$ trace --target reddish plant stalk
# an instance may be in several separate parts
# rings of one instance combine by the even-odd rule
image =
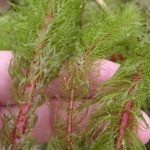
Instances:
[[[126,128],[129,126],[130,118],[131,114],[130,111],[132,110],[133,106],[133,102],[132,101],[128,101],[125,105],[124,111],[122,112],[121,116],[120,125],[118,133],[118,136],[116,141],[115,150],[121,150],[123,138],[124,138]]]
[[[25,134],[26,129],[28,121],[28,114],[32,106],[33,97],[35,93],[36,87],[36,82],[39,80],[37,79],[36,79],[32,81],[31,82],[26,84],[25,87],[23,96],[26,100],[27,101],[23,104],[21,104],[20,110],[16,121],[15,126],[12,132],[12,143],[15,144],[19,143],[20,140],[23,134]],[[38,56],[36,52],[37,51],[40,49],[44,48],[46,44],[46,40],[45,38],[42,42],[37,45],[35,53],[33,56],[34,56],[34,58],[32,62],[28,72],[29,76],[28,76],[29,78],[32,77],[32,73],[35,71],[32,69],[34,64],[35,66],[36,64],[36,59]],[[46,32],[48,28],[48,25],[52,18],[52,16],[47,13],[46,14],[45,25],[44,23],[43,28],[41,33],[42,33]]]
[[[68,109],[67,120],[67,133],[66,140],[68,144],[67,145],[67,150],[72,150],[72,139],[71,135],[72,131],[73,115],[72,113],[74,108],[74,95],[75,91],[74,87],[75,81],[74,76],[73,79],[72,85],[70,98],[69,103]]]
[[[13,144],[17,144],[19,142],[22,135],[23,134],[25,133],[26,128],[26,124],[28,120],[28,118],[27,113],[29,112],[31,105],[32,104],[25,103],[23,104],[22,105],[20,109],[18,117],[16,123],[17,121],[17,123],[13,131],[12,136],[13,140]]]
[[[128,92],[129,96],[130,95],[136,91],[136,88],[139,83],[141,80],[141,76],[139,72],[138,72],[134,75],[133,79],[133,83],[130,88]]]
[[[31,86],[30,84],[26,85],[24,95],[27,100],[27,102],[23,103],[20,108],[20,109],[16,122],[15,126],[12,133],[12,142],[13,144],[17,144],[21,138],[21,136],[25,133],[27,125],[28,119],[28,115],[27,115],[29,112],[30,111],[32,102],[33,96],[35,89],[35,82],[32,82]]]
[[[130,111],[132,110],[134,105],[133,101],[129,100],[131,101],[127,101],[127,104],[126,102],[125,107],[122,113],[121,112],[121,117],[119,125],[120,125],[119,128],[118,135],[116,141],[115,150],[121,150],[122,146],[122,142],[125,134],[125,130],[129,127],[130,123],[131,113]],[[133,83],[130,88],[128,92],[128,96],[129,95],[133,94],[136,90],[137,85],[138,85],[141,80],[140,70],[139,69],[135,75],[134,75],[133,79]]]

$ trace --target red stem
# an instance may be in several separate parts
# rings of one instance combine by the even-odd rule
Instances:
[[[130,118],[131,114],[130,111],[132,110],[133,106],[133,102],[132,101],[128,101],[125,105],[124,111],[122,112],[121,117],[119,130],[118,135],[116,142],[115,150],[121,150],[123,138],[124,138],[126,128],[129,126]]]
[[[71,92],[69,103],[68,109],[67,122],[67,133],[66,140],[68,144],[67,146],[67,150],[72,150],[72,135],[71,137],[72,130],[73,116],[72,111],[73,113],[74,105],[74,97],[75,91],[74,86],[75,82],[75,78],[73,76],[72,81],[73,79],[72,83]]]
[[[23,133],[24,134],[26,129],[28,118],[28,116],[27,115],[30,109],[31,105],[27,103],[26,103],[22,105],[20,109],[18,117],[16,122],[17,122],[12,134],[13,142],[13,144],[17,144],[20,140]]]
[[[73,121],[72,117],[73,119],[72,114],[74,101],[73,100],[73,96],[71,96],[71,98],[69,102],[68,114],[67,121],[67,141],[68,145],[67,150],[71,150],[72,148],[72,141],[71,137],[72,129],[72,119]],[[73,95],[74,91],[73,93],[73,90],[71,95]]]
[[[123,138],[124,138],[126,128],[130,127],[129,126],[131,116],[131,112],[130,112],[132,109],[134,104],[133,101],[129,100],[131,101],[128,101],[125,105],[124,111],[121,114],[121,119],[119,125],[120,123],[120,125],[117,138],[116,141],[115,150],[121,150]],[[129,95],[133,94],[136,90],[137,85],[138,85],[141,80],[141,73],[140,75],[141,64],[139,69],[138,67],[137,73],[135,73],[135,75],[133,77],[133,83],[130,88],[128,92],[128,96]]]
[[[21,136],[25,133],[27,125],[28,119],[28,115],[27,115],[30,110],[31,106],[31,101],[32,103],[33,96],[35,89],[35,82],[32,82],[31,86],[30,84],[26,85],[24,95],[26,99],[27,97],[27,102],[25,102],[25,103],[21,105],[20,109],[16,122],[15,126],[12,133],[12,142],[13,144],[17,144],[21,138]]]
[[[34,94],[36,89],[36,85],[37,79],[33,80],[35,81],[31,81],[31,83],[27,83],[25,86],[24,93],[23,95],[26,100],[27,101],[23,104],[22,104],[18,115],[17,118],[14,129],[13,128],[12,135],[12,143],[15,144],[19,143],[20,140],[23,134],[25,133],[28,121],[29,117],[28,119],[28,114],[31,108],[32,103]],[[52,20],[52,16],[47,12],[46,13],[46,17],[45,22],[42,29],[41,33],[45,32],[47,31],[49,22]],[[29,73],[28,71],[29,77],[32,76],[32,72],[34,72],[33,68],[32,70],[33,65],[35,65],[36,61],[36,57],[37,53],[36,52],[33,56],[34,58],[32,62],[30,67],[29,68]],[[45,38],[42,42],[37,45],[36,50],[38,50],[44,48],[46,44],[46,40]]]

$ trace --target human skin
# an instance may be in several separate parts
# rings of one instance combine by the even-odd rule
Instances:
[[[54,120],[56,112],[60,114],[61,118],[66,121],[66,112],[56,109],[61,105],[60,101],[54,96],[61,95],[62,95],[58,85],[60,85],[59,80],[60,79],[55,79],[49,86],[47,90],[49,94],[52,90],[52,95],[50,94],[53,98],[48,102],[46,102],[39,107],[36,112],[37,118],[37,120],[32,132],[33,137],[36,139],[37,143],[43,143],[47,141],[48,139],[54,135],[55,127],[55,120]],[[5,113],[6,114],[10,113],[15,114],[16,114],[19,110],[16,103],[12,98],[11,93],[11,88],[12,84],[10,76],[8,70],[11,59],[12,60],[13,56],[11,51],[0,51],[0,129],[4,123],[2,115]],[[104,82],[107,80],[111,79],[117,71],[119,69],[120,65],[107,60],[102,60],[94,63],[94,68],[89,75],[89,80],[93,80],[91,89],[89,92],[90,97],[94,95],[96,90],[100,83]],[[137,134],[139,138],[144,144],[147,143],[150,138],[150,130],[149,126],[145,128],[144,129],[146,130],[142,130],[144,123],[142,120],[139,120],[138,125],[138,134]],[[78,128],[85,127],[91,114],[97,106],[94,105],[90,107],[86,116],[86,117],[79,123]],[[150,125],[150,120],[148,116],[143,111],[142,114],[148,124],[149,125]],[[80,113],[77,117],[81,118],[81,114]],[[77,130],[79,129],[74,129]]]

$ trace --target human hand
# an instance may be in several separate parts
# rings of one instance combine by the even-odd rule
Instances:
[[[19,110],[16,103],[12,98],[11,93],[11,86],[12,84],[11,79],[8,72],[8,68],[11,60],[13,57],[11,51],[0,51],[0,112],[1,116],[5,113],[6,114],[7,114],[11,113],[16,114]],[[54,121],[56,110],[56,109],[51,106],[51,104],[57,108],[59,104],[60,106],[60,102],[57,98],[53,98],[50,102],[47,102],[42,105],[37,109],[36,113],[38,118],[36,123],[32,131],[32,136],[36,139],[38,143],[43,143],[48,140],[48,139],[54,135],[55,126]],[[103,60],[95,63],[96,65],[95,70],[92,70],[88,78],[93,80],[92,87],[89,93],[90,97],[94,95],[96,89],[100,83],[105,81],[111,79],[118,69],[119,69],[120,65],[107,60]],[[141,120],[139,120],[138,123],[138,130],[137,134],[139,138],[144,144],[147,143],[150,138],[150,128],[146,127],[145,123]],[[54,97],[57,95],[62,95],[61,90],[60,92],[58,88],[60,84],[59,79],[55,79],[49,86],[46,92],[50,94],[50,96]],[[84,119],[80,122],[79,126],[83,126],[82,127],[86,125],[90,116],[91,112],[93,112],[96,106],[91,106],[89,109],[88,113]],[[149,126],[150,126],[150,120],[146,113],[142,112],[141,112]],[[57,109],[58,112],[65,121],[66,119],[66,112],[58,111]],[[0,127],[2,127],[3,123],[3,119],[0,116]]]

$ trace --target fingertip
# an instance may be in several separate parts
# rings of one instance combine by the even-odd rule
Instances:
[[[93,97],[96,93],[97,89],[100,85],[103,82],[112,78],[119,68],[120,66],[120,64],[115,63],[111,61],[103,59],[104,60],[99,60],[95,62],[94,63],[89,76],[89,79],[91,83],[91,86],[89,92],[89,97]]]
[[[141,111],[141,113],[143,116],[145,120],[145,121],[141,119],[138,119],[138,127],[137,134],[141,142],[144,144],[148,143],[150,139],[150,119],[148,115],[143,111]]]
[[[117,71],[119,69],[120,65],[120,64],[115,63],[111,61],[104,59],[102,60],[97,62],[95,62],[99,64],[99,70],[100,76],[99,77],[101,81],[105,81],[111,79]]]
[[[111,79],[117,71],[119,69],[120,65],[120,64],[115,63],[111,61],[103,59],[104,60],[99,60],[95,62],[94,63],[89,76],[89,80],[94,81],[92,82],[96,85],[101,83],[99,82],[101,82]]]

